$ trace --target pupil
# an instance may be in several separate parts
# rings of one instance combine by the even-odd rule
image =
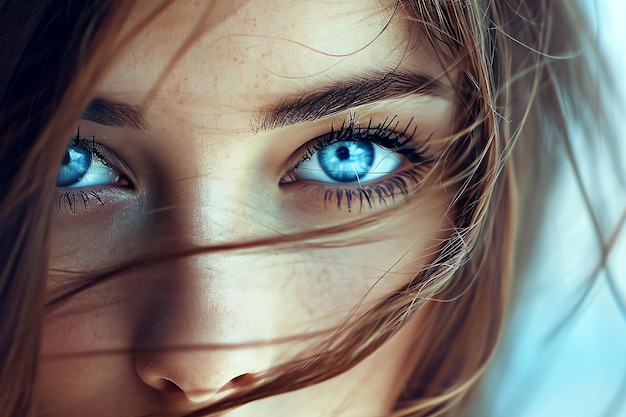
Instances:
[[[336,157],[341,160],[346,160],[350,158],[350,153],[349,149],[345,146],[342,146],[336,150]]]
[[[62,165],[66,166],[67,165],[70,163],[70,156],[69,151],[66,150],[65,154],[63,158]]]

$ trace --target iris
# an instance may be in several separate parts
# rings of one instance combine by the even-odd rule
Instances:
[[[56,185],[60,187],[66,187],[76,183],[82,179],[88,171],[92,162],[92,154],[87,150],[74,146],[67,146],[65,154],[57,175]]]
[[[330,145],[322,149],[317,152],[319,165],[326,174],[332,179],[336,181],[346,183],[357,182],[362,177],[369,173],[373,165],[375,153],[374,145],[370,142],[362,141],[341,141]]]

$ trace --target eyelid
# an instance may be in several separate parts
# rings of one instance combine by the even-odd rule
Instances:
[[[72,189],[89,188],[94,186],[103,187],[115,185],[119,182],[121,175],[117,170],[113,168],[100,157],[96,155],[92,155],[90,165],[88,171],[77,181],[67,185],[58,186],[62,188]],[[111,183],[87,184],[89,183],[108,180],[113,182]]]
[[[342,185],[347,186],[357,184],[362,185],[380,181],[399,170],[403,164],[407,165],[405,159],[395,151],[387,149],[367,140],[358,141],[340,141],[330,145],[316,152],[316,154],[307,161],[299,165],[293,175],[300,181],[311,181],[325,184]],[[339,159],[336,154],[340,151],[347,154],[345,159]]]
[[[330,131],[307,142],[295,151],[291,158],[287,162],[289,168],[282,177],[280,183],[286,184],[294,181],[285,181],[301,164],[307,161],[318,151],[334,143],[342,141],[357,141],[366,140],[381,147],[402,154],[410,163],[431,163],[433,158],[428,155],[428,139],[418,142],[414,140],[416,135],[420,132],[414,118],[410,117],[407,125],[401,124],[400,117],[388,115],[377,124],[371,116],[365,124],[357,122],[356,113],[352,110],[337,131],[331,123]],[[358,137],[352,136],[355,132],[359,134]],[[398,126],[405,126],[399,130]]]
[[[79,128],[76,134],[68,143],[69,146],[77,146],[91,153],[93,157],[109,168],[117,172],[121,177],[127,179],[123,187],[134,189],[134,184],[136,184],[136,176],[131,167],[127,164],[110,148],[101,142],[101,141],[95,133],[89,137],[81,134]]]

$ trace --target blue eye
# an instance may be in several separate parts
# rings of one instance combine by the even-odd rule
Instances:
[[[107,166],[96,156],[90,151],[78,146],[68,145],[56,178],[56,185],[59,187],[70,188],[87,187],[91,186],[113,184],[117,182],[120,175],[114,170]]]
[[[340,141],[333,143],[318,150],[312,155],[310,159],[301,163],[295,171],[299,180],[309,180],[328,183],[360,183],[374,181],[390,174],[400,166],[402,162],[397,153],[368,141],[354,141]]]

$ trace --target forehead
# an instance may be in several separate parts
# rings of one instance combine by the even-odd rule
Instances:
[[[377,0],[343,1],[242,0],[210,2],[173,1],[136,36],[126,46],[116,64],[97,90],[98,95],[142,106],[147,96],[155,100],[155,105],[201,108],[212,116],[213,127],[229,110],[253,112],[283,97],[308,91],[351,76],[362,76],[371,71],[382,72],[400,69],[436,77],[445,72],[439,61],[417,41],[419,36],[415,26],[395,3]],[[156,9],[158,3],[145,1],[137,3],[121,33],[130,33]]]

